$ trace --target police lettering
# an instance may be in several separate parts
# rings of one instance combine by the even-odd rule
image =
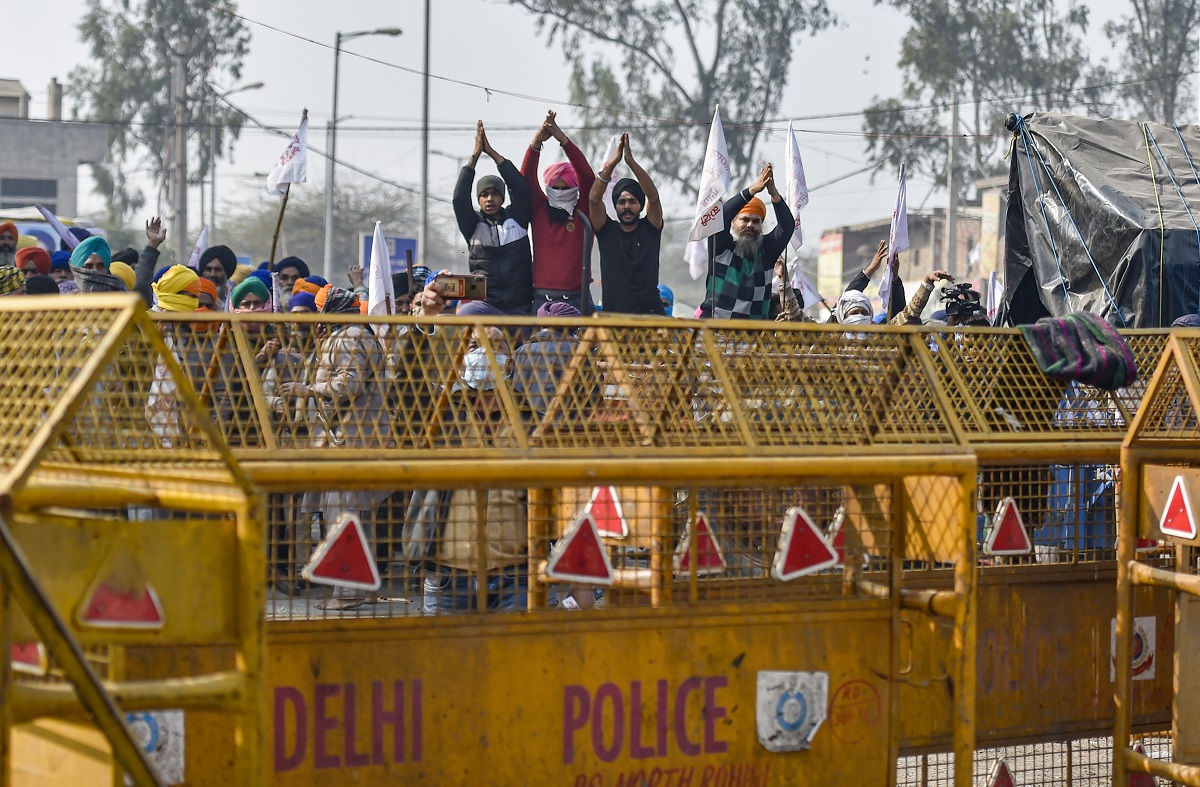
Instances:
[[[603,683],[593,692],[580,685],[568,685],[563,690],[563,764],[573,764],[578,750],[590,747],[597,760],[607,763],[615,761],[626,751],[628,757],[635,760],[665,757],[674,752],[689,756],[727,752],[728,743],[717,739],[716,724],[728,714],[726,708],[717,702],[717,691],[729,685],[727,676],[689,677],[673,687],[667,680],[659,680],[654,684],[632,681],[626,693],[614,683]],[[694,738],[689,734],[688,719],[702,720],[703,733]]]

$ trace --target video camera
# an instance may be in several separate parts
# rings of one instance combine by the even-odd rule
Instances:
[[[947,318],[955,318],[956,323],[965,324],[977,319],[984,319],[984,309],[980,302],[980,294],[976,291],[972,290],[970,284],[966,282],[947,286],[942,290],[941,299],[945,306]]]

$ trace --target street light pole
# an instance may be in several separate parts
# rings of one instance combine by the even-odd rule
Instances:
[[[335,33],[332,114],[327,125],[328,151],[326,162],[324,249],[323,275],[326,280],[332,281],[333,276],[335,206],[334,206],[339,77],[341,42],[364,36],[377,35],[397,36],[403,33],[399,28],[380,28],[369,31],[362,31],[344,34],[340,32]]]
[[[428,206],[429,135],[429,110],[430,30],[430,20],[431,4],[430,0],[425,0],[424,17],[424,35],[422,109],[422,147],[420,192],[417,248],[419,262],[429,267],[427,246]]]

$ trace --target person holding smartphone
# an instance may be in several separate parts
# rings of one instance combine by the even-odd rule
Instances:
[[[481,119],[477,125],[475,146],[469,161],[462,169],[454,191],[453,206],[459,228],[468,246],[470,272],[487,276],[486,302],[506,314],[529,316],[533,293],[533,263],[529,240],[530,208],[529,186],[513,163],[497,153],[488,141],[484,125]],[[475,182],[475,165],[483,152],[496,163],[500,176],[486,175]],[[478,206],[477,211],[469,198],[473,182]],[[510,196],[510,203],[504,206],[506,191]]]

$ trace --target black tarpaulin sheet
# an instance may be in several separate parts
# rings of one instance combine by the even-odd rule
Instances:
[[[1011,156],[1005,254],[1005,304],[1013,324],[1031,323],[1047,315],[1059,316],[1078,311],[1097,313],[1119,328],[1168,326],[1175,317],[1200,311],[1200,185],[1192,169],[1200,170],[1200,130],[1195,126],[1171,126],[1037,112],[1024,118],[1016,133]]]

